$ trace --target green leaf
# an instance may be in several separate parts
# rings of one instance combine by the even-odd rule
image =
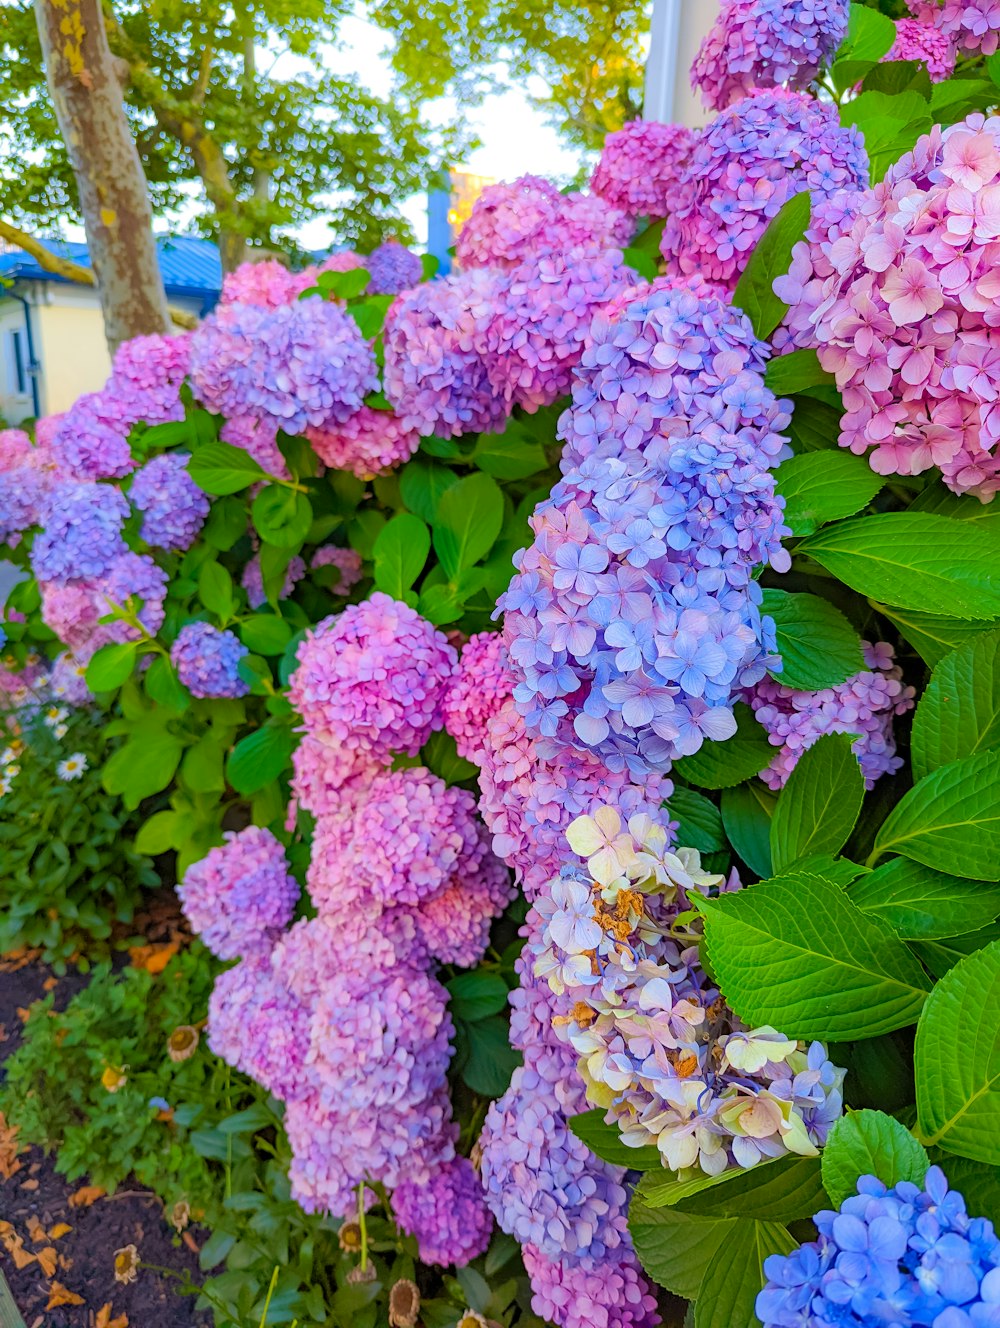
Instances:
[[[663,1163],[657,1148],[650,1146],[637,1148],[626,1146],[617,1125],[605,1122],[605,1109],[595,1108],[568,1118],[570,1129],[597,1157],[614,1165],[640,1171],[663,1171]]]
[[[842,412],[823,401],[806,396],[794,398],[794,410],[787,431],[790,443],[797,455],[819,451],[836,454],[841,424]]]
[[[994,751],[970,756],[937,769],[909,790],[892,810],[876,836],[873,859],[891,851],[932,868],[976,880],[1000,881],[1000,752]]]
[[[211,733],[207,733],[185,751],[181,766],[181,776],[186,786],[195,793],[222,793],[226,787],[223,770],[224,752],[217,739]]]
[[[119,687],[131,676],[137,657],[137,642],[105,645],[93,655],[87,666],[85,677],[87,685],[94,693],[113,691]]]
[[[722,742],[707,740],[695,754],[683,758],[675,764],[674,771],[690,783],[705,789],[716,790],[734,786],[757,774],[769,764],[775,754],[761,726],[757,724],[749,707],[738,702],[733,708],[737,723],[737,733],[732,737]]]
[[[274,614],[257,614],[243,621],[239,628],[240,639],[250,650],[258,654],[267,656],[280,655],[285,651],[293,635],[292,629],[288,622]]]
[[[262,489],[254,498],[251,510],[254,526],[263,541],[282,549],[296,548],[306,539],[313,521],[313,510],[308,498],[301,492],[279,485],[269,485]]]
[[[865,781],[857,758],[852,750],[854,735],[829,734],[821,737],[800,756],[778,798],[770,829],[771,855],[775,871],[780,872],[800,859],[823,853],[836,854],[847,841],[859,815],[865,791]]]
[[[477,777],[479,768],[459,755],[454,737],[440,729],[432,735],[421,751],[421,758],[425,766],[450,785],[464,782]]]
[[[362,336],[367,340],[372,340],[382,331],[388,311],[395,297],[391,295],[376,295],[350,307],[347,311],[357,325]]]
[[[872,471],[866,460],[844,451],[824,452],[799,454],[783,462],[776,472],[776,490],[785,500],[784,520],[796,536],[809,535],[828,522],[852,515],[868,505],[885,484],[885,478]]]
[[[213,504],[207,521],[202,531],[202,537],[209,546],[220,551],[228,551],[247,531],[247,515],[244,500],[231,496]]]
[[[801,349],[771,358],[765,369],[765,383],[776,396],[785,396],[800,392],[806,388],[822,385],[835,385],[836,381],[834,376],[821,367],[815,349]]]
[[[936,668],[930,683],[919,704],[913,726],[911,745],[914,779],[919,780],[936,768],[965,756],[1000,746],[1000,631],[993,631],[979,636],[943,659]]]
[[[403,600],[424,568],[430,549],[430,534],[424,521],[411,513],[403,512],[391,518],[381,530],[374,544],[374,579],[377,587],[397,600]]]
[[[515,480],[525,478],[545,469],[548,463],[544,450],[539,442],[530,436],[518,420],[510,419],[502,434],[480,434],[472,455],[472,460],[479,469],[501,480]]]
[[[318,273],[316,284],[325,297],[345,301],[356,298],[366,291],[371,280],[370,273],[362,267],[343,271],[322,271]]]
[[[748,1217],[760,1220],[787,1222],[810,1217],[824,1205],[826,1198],[821,1179],[819,1158],[787,1155],[774,1159],[765,1159],[750,1169],[727,1170],[715,1176],[699,1173],[691,1179],[680,1180],[675,1173],[661,1172],[643,1179],[643,1200],[652,1207],[668,1206],[701,1216],[722,1217]]]
[[[721,813],[726,834],[734,850],[759,878],[764,879],[774,874],[770,851],[770,827],[777,796],[758,780],[752,780],[733,788],[724,790],[721,799]]]
[[[774,1254],[790,1254],[798,1244],[784,1226],[775,1222],[739,1222],[725,1246],[725,1256],[709,1265],[695,1305],[694,1328],[760,1328],[754,1312],[756,1299],[766,1280],[762,1271],[764,1260]]]
[[[773,285],[776,279],[789,272],[793,247],[803,239],[809,224],[811,206],[808,192],[801,192],[788,199],[771,221],[753,250],[732,296],[732,303],[746,313],[757,335],[763,339],[768,338],[788,312],[788,305],[774,294]]]
[[[927,665],[933,668],[951,651],[966,644],[982,634],[996,629],[998,622],[966,620],[891,607],[872,600],[872,606],[897,627],[900,633],[917,652]]]
[[[201,446],[193,453],[187,467],[190,476],[203,491],[215,495],[226,495],[236,493],[265,478],[267,472],[243,449],[218,441],[212,441]]]
[[[462,1078],[468,1087],[485,1097],[494,1098],[501,1096],[507,1089],[513,1071],[520,1062],[520,1055],[510,1046],[507,1019],[496,1014],[466,1025],[469,1042],[469,1053],[461,1072]]]
[[[849,20],[847,35],[836,55],[837,60],[848,59],[856,61],[878,61],[889,52],[896,40],[896,28],[893,20],[880,12],[861,3],[850,3]]]
[[[898,606],[958,618],[982,619],[1000,615],[1000,584],[994,570],[1000,560],[1000,538],[982,529],[944,517],[917,512],[879,514],[839,523],[803,541],[798,547],[858,593]]]
[[[980,525],[988,529],[1000,529],[1000,508],[992,502],[984,504],[971,495],[959,495],[946,488],[942,482],[931,483],[919,493],[910,506],[909,510],[926,512]]]
[[[624,249],[623,254],[624,263],[646,281],[651,282],[658,276],[659,272],[658,264],[650,253],[638,248],[630,247]]]
[[[430,525],[434,525],[440,500],[445,491],[458,481],[458,476],[449,467],[437,464],[421,456],[417,456],[407,463],[399,473],[400,493],[407,508]]]
[[[644,1200],[644,1187],[648,1177],[643,1177],[629,1207],[629,1228],[635,1248],[644,1269],[657,1283],[676,1295],[691,1301],[698,1296],[705,1276],[712,1263],[721,1258],[739,1223],[738,1219],[696,1217],[667,1207],[652,1208]]]
[[[182,712],[190,706],[192,698],[186,687],[181,683],[169,658],[158,654],[152,660],[143,677],[143,685],[147,695],[159,706]]]
[[[992,925],[978,931],[954,937],[935,940],[910,942],[910,947],[937,978],[941,978],[965,958],[1000,939],[1000,925]]]
[[[487,474],[474,474],[461,479],[441,495],[433,530],[434,547],[450,581],[486,556],[499,535],[503,524],[503,496],[495,481]]]
[[[847,1040],[872,1037],[914,1023],[926,996],[928,980],[916,959],[887,925],[861,911],[849,899],[841,885],[800,869],[713,900],[701,900],[709,960],[728,1003],[749,1026],[778,1026],[789,1038]]]
[[[465,610],[465,599],[453,587],[443,584],[434,584],[423,590],[420,595],[417,606],[418,612],[436,626],[442,626],[455,621],[462,617]]]
[[[203,606],[221,619],[227,619],[232,615],[234,607],[234,591],[232,578],[226,568],[214,560],[203,564],[199,576],[199,598]]]
[[[282,774],[290,763],[291,754],[296,745],[296,736],[287,724],[269,722],[240,740],[231,751],[226,764],[226,778],[237,792],[247,795],[255,793]]]
[[[876,91],[891,94],[914,91],[925,101],[930,102],[932,91],[932,86],[926,65],[916,60],[894,60],[879,63],[864,77],[861,91]]]
[[[930,130],[932,122],[929,103],[914,89],[892,94],[880,91],[866,91],[840,105],[841,125],[855,127],[862,133],[869,162],[870,181],[872,185],[881,181],[889,167],[913,147],[920,136]]]
[[[933,870],[919,863],[900,857],[889,861],[851,885],[848,896],[861,909],[886,921],[901,938],[908,940],[927,940],[955,937],[987,927],[1000,915],[1000,889]]]
[[[929,997],[917,1029],[914,1054],[919,1134],[926,1145],[938,1145],[952,1153],[993,1165],[1000,1164],[1000,1039],[997,1035],[997,1012],[1000,1007],[1000,942],[996,942],[958,962],[938,983]]]
[[[156,856],[176,847],[185,835],[180,816],[177,812],[168,810],[155,813],[142,825],[135,838],[135,849],[140,853]]]
[[[890,1188],[904,1179],[921,1186],[930,1163],[925,1149],[899,1121],[880,1111],[866,1109],[846,1114],[834,1124],[822,1154],[822,1179],[832,1205],[839,1208],[845,1199],[856,1193],[859,1176],[874,1175]]]
[[[796,690],[821,690],[839,685],[865,667],[858,634],[843,614],[828,601],[816,595],[764,588],[761,610],[775,621],[778,652],[784,667],[771,675],[781,683]]]
[[[107,792],[120,795],[128,808],[133,809],[145,798],[166,788],[174,778],[183,750],[183,744],[171,734],[164,731],[149,731],[143,730],[118,749],[106,762],[102,772],[102,782]]]
[[[668,816],[678,822],[677,844],[696,849],[702,853],[711,853],[725,848],[722,820],[719,810],[710,800],[692,790],[677,787],[667,803]]]
[[[420,257],[422,272],[422,280],[427,281],[431,280],[437,275],[440,268],[440,261],[436,256],[424,253]]]
[[[498,973],[481,970],[475,970],[459,973],[445,984],[449,993],[453,1014],[469,1022],[475,1022],[504,1010],[507,1003],[508,991],[507,984]]]

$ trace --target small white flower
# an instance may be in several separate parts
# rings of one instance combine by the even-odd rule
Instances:
[[[44,716],[44,724],[51,729],[56,730],[62,725],[64,733],[65,730],[64,722],[68,716],[68,709],[53,706],[48,709]]]
[[[58,777],[65,781],[80,779],[87,768],[87,758],[81,753],[76,753],[57,764]]]
[[[55,737],[60,740],[64,737],[68,731],[68,726],[64,724],[58,724],[53,730]]]

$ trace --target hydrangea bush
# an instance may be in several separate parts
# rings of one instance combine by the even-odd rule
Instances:
[[[1000,105],[990,6],[920,4],[903,20],[834,0],[728,0],[693,72],[716,116],[703,132],[639,123],[612,134],[584,194],[530,176],[484,189],[460,234],[449,275],[391,244],[294,273],[271,261],[231,274],[218,307],[192,334],[123,346],[107,386],[58,419],[0,434],[0,515],[7,552],[29,575],[9,600],[3,690],[15,704],[40,671],[122,742],[100,777],[139,819],[138,851],[174,855],[185,916],[222,967],[210,998],[206,1042],[283,1112],[289,1199],[359,1250],[321,1306],[291,1297],[281,1312],[336,1324],[553,1324],[557,1328],[651,1328],[685,1299],[693,1328],[893,1323],[959,1328],[997,1322],[1000,931],[1000,729],[996,354]]]

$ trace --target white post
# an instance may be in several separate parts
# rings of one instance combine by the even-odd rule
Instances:
[[[670,123],[679,123],[694,129],[708,123],[710,115],[690,85],[690,69],[702,41],[713,25],[719,13],[720,0],[652,0],[651,39],[645,74],[643,118]]]

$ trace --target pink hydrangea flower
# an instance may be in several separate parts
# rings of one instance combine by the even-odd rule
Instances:
[[[591,178],[591,189],[613,206],[631,217],[665,218],[673,209],[682,185],[683,175],[695,143],[695,133],[683,126],[636,119],[606,136],[599,161]]]
[[[322,429],[307,429],[306,435],[313,449],[324,464],[335,469],[348,470],[360,478],[368,479],[397,467],[410,458],[419,447],[420,435],[415,429],[408,428],[394,412],[362,405],[357,411],[342,422]]]
[[[446,730],[455,740],[459,755],[478,764],[485,739],[487,724],[512,694],[512,686],[501,633],[483,632],[472,636],[462,649],[457,668],[450,681],[443,703],[443,717]]]

